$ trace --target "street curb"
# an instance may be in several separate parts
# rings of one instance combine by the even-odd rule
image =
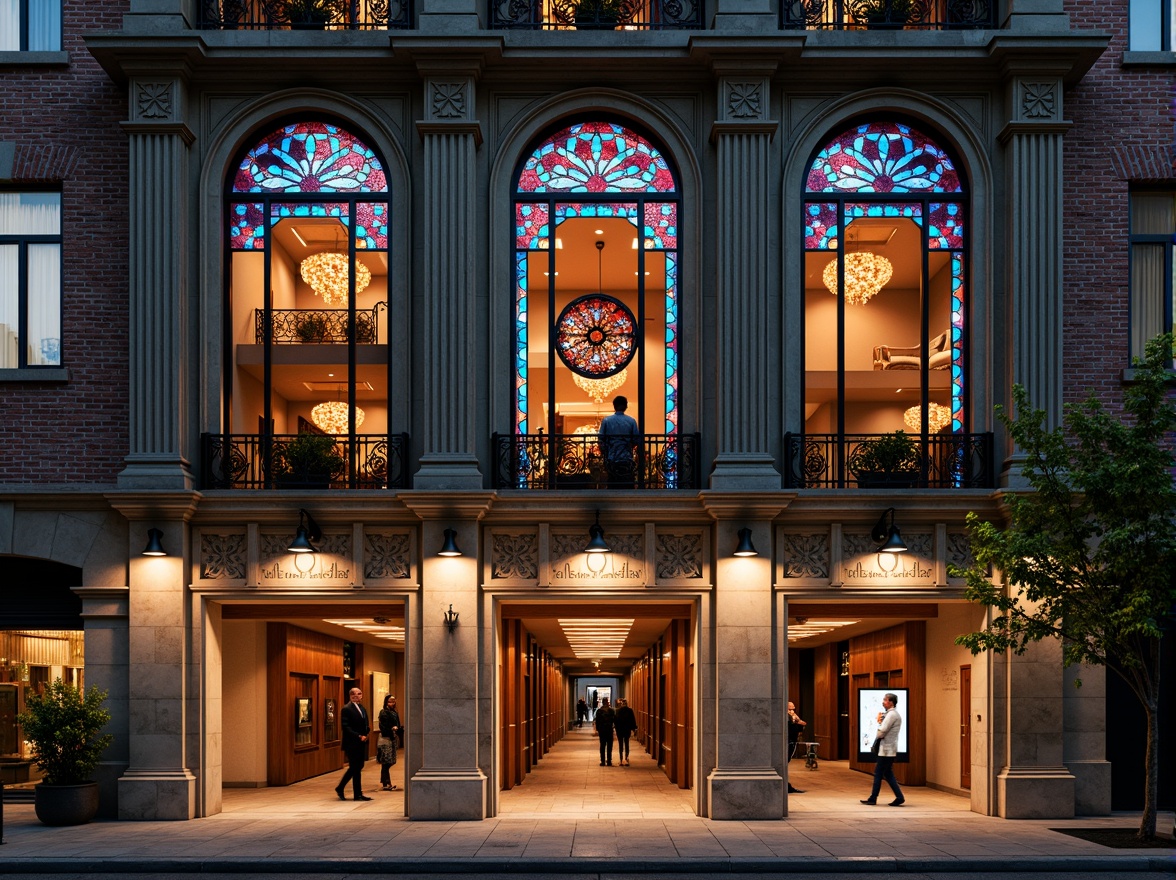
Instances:
[[[661,874],[839,874],[892,873],[896,874],[961,873],[988,875],[1004,873],[1059,873],[1112,871],[1120,873],[1166,872],[1176,876],[1176,858],[1166,855],[1135,855],[1127,856],[1050,856],[1004,859],[980,858],[940,859],[789,857],[766,859],[677,859],[651,860],[570,858],[530,859],[373,858],[316,860],[260,858],[191,859],[4,859],[0,874],[53,874],[76,873],[99,874],[199,874],[203,873],[288,874],[420,874],[424,875],[557,874],[582,878]]]

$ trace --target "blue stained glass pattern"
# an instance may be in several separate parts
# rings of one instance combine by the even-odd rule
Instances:
[[[961,182],[950,158],[943,149],[921,132],[903,123],[888,121],[863,124],[842,134],[828,143],[815,158],[807,178],[807,192],[903,193],[922,192],[962,192]]]
[[[956,252],[951,255],[951,282],[952,286],[951,307],[951,341],[952,351],[951,374],[951,392],[952,428],[953,432],[962,432],[964,428],[964,344],[963,339],[965,294],[963,253]]]
[[[666,329],[665,352],[666,385],[665,394],[665,433],[669,435],[677,434],[679,418],[678,402],[679,378],[677,272],[676,253],[666,254]]]
[[[269,134],[250,149],[235,174],[233,192],[303,193],[360,192],[387,192],[387,185],[382,164],[373,151],[348,131],[337,126],[320,122],[301,122],[288,125]]]
[[[674,192],[675,183],[667,162],[660,152],[645,139],[620,125],[604,122],[588,122],[573,125],[558,132],[537,147],[525,163],[518,180],[518,192]]]
[[[265,232],[264,207],[263,203],[232,203],[230,210],[230,245],[232,250],[263,250]]]
[[[527,404],[528,378],[527,352],[528,348],[528,289],[527,285],[528,255],[526,251],[516,251],[516,328],[515,332],[516,350],[516,429],[519,434],[528,434],[528,408]]]
[[[834,203],[823,203],[811,202],[805,204],[805,248],[821,250],[836,249],[838,245],[839,227],[838,205]]]
[[[922,226],[922,205],[918,203],[852,203],[846,205],[846,214],[847,224],[851,219],[872,218],[908,218]]]
[[[963,204],[954,202],[932,203],[929,207],[930,224],[929,229],[929,247],[933,249],[963,248],[964,224]]]

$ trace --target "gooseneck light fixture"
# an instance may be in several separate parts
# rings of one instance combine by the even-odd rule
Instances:
[[[456,536],[457,532],[453,529],[444,529],[444,536],[443,545],[438,555],[444,557],[461,557],[462,553],[456,543]]]
[[[451,603],[448,610],[444,616],[444,623],[447,627],[449,632],[453,633],[459,622],[459,613],[454,611]]]
[[[895,510],[892,506],[886,510],[872,529],[871,538],[878,546],[877,553],[900,553],[907,552],[908,548],[902,540],[900,533],[894,522]]]
[[[146,556],[159,557],[168,556],[162,545],[162,538],[163,534],[161,530],[157,528],[152,528],[148,530],[148,542],[141,555]]]
[[[752,542],[752,532],[750,528],[741,528],[738,533],[738,546],[734,552],[734,556],[741,557],[754,557],[759,555]]]
[[[297,554],[312,553],[318,553],[317,549],[312,542],[321,540],[322,534],[320,527],[310,514],[304,509],[300,509],[300,521],[294,538],[287,548],[288,552]]]
[[[590,539],[584,550],[585,554],[599,554],[611,552],[611,549],[604,539],[604,532],[599,522],[599,509],[596,513],[595,524],[590,527],[589,533]]]

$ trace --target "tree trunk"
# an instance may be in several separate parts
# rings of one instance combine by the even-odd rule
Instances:
[[[1140,841],[1150,841],[1155,839],[1157,824],[1159,721],[1158,703],[1160,667],[1158,646],[1152,656],[1152,667],[1147,697],[1144,703],[1147,725],[1147,736],[1145,762],[1145,801],[1139,830],[1137,836]]]

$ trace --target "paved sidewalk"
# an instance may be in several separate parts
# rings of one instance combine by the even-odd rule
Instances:
[[[365,773],[372,802],[338,801],[333,792],[335,773],[279,789],[226,789],[223,813],[189,822],[96,822],[70,829],[41,826],[31,804],[5,804],[0,874],[221,872],[305,874],[440,873],[567,874],[685,873],[911,873],[1110,872],[1176,876],[1176,849],[1113,850],[1051,830],[1055,828],[1130,827],[1138,824],[1137,816],[1090,817],[1072,820],[1004,820],[971,813],[966,798],[922,788],[909,788],[904,808],[866,807],[857,802],[868,793],[869,777],[831,761],[806,774],[795,761],[792,781],[805,792],[790,798],[790,818],[779,821],[713,821],[692,815],[693,793],[670,786],[649,756],[633,754],[631,767],[599,767],[591,748],[596,742],[573,734],[555,747],[523,784],[500,796],[501,815],[481,822],[413,822],[404,818],[402,778],[398,792],[374,791],[377,771],[370,763]],[[1171,828],[1171,813],[1161,819]]]

